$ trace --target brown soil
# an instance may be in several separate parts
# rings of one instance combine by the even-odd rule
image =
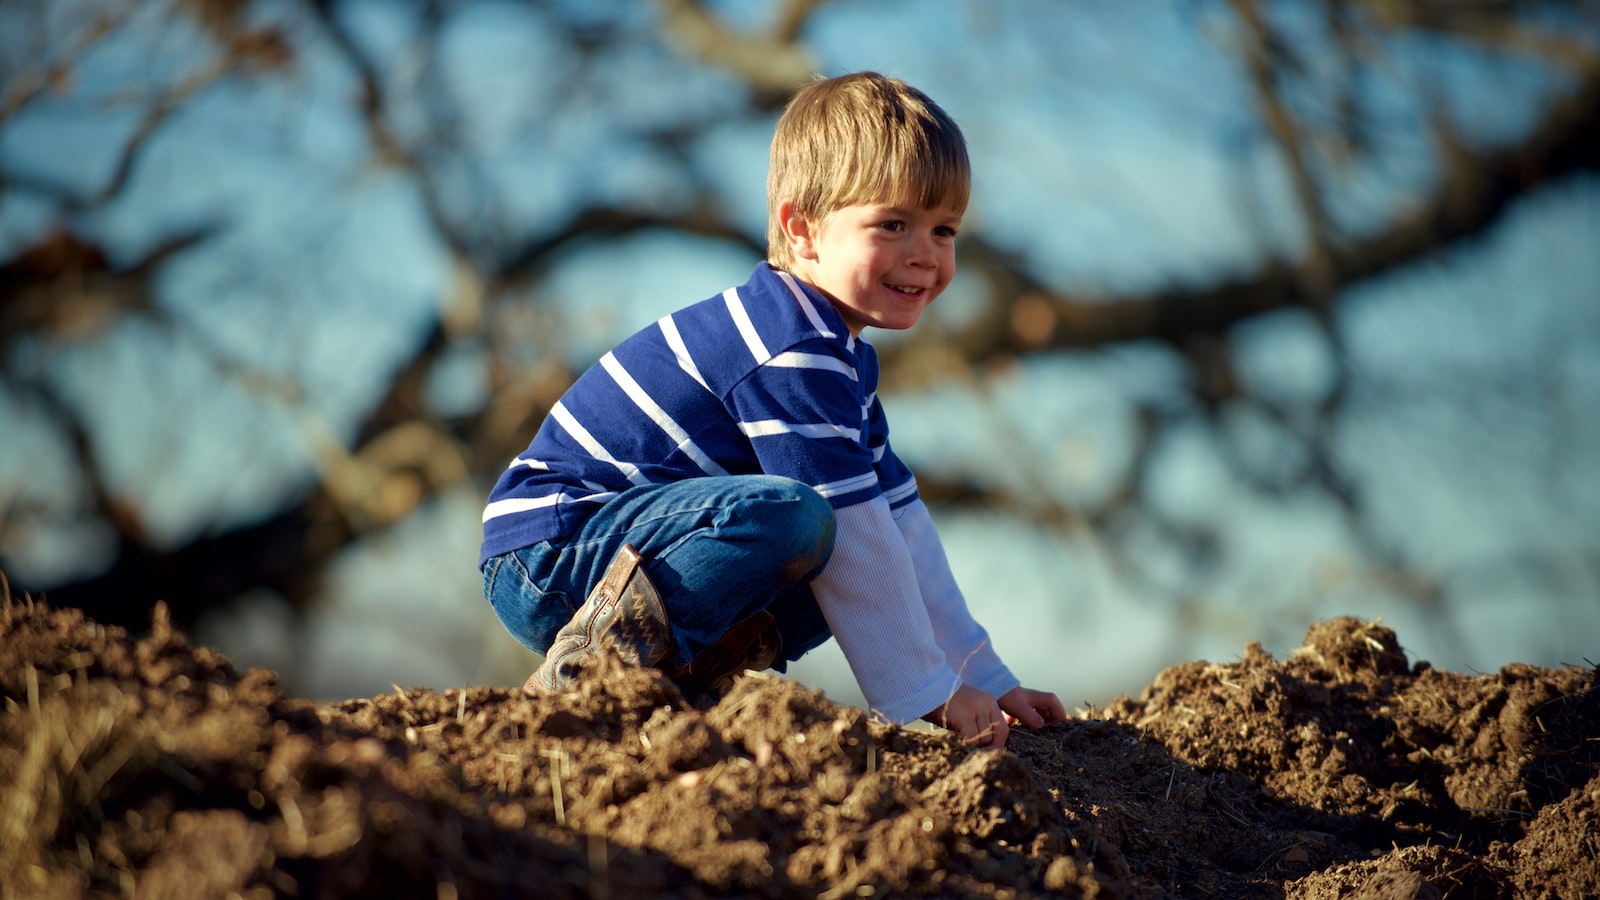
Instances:
[[[658,673],[615,669],[568,696],[533,701],[506,687],[405,691],[322,706],[281,694],[268,670],[239,673],[217,652],[189,646],[159,611],[146,639],[28,600],[4,599],[0,612],[0,897],[297,897],[978,896],[1402,898],[1600,897],[1600,698],[1594,669],[1509,666],[1495,675],[1465,676],[1411,665],[1389,629],[1346,618],[1319,623],[1283,662],[1252,645],[1241,662],[1171,667],[1140,695],[1038,731],[1014,730],[1006,750],[973,750],[942,734],[892,729],[784,679],[748,675],[721,701],[692,703]]]

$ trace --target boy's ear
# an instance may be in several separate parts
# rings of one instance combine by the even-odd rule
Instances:
[[[778,220],[792,254],[796,259],[817,260],[815,245],[815,230],[812,224],[797,211],[795,202],[783,199],[778,206]]]

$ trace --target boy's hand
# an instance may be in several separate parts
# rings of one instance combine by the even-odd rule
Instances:
[[[1064,721],[1066,717],[1064,706],[1054,693],[1033,690],[1018,686],[1000,697],[998,701],[999,707],[1017,723],[1028,728],[1038,728],[1051,721]]]
[[[1005,715],[993,696],[982,690],[962,683],[947,702],[924,716],[924,720],[954,731],[965,743],[986,747],[1003,747],[1009,732]],[[1014,690],[1006,695],[1014,694]]]
[[[963,741],[976,746],[1003,747],[1009,734],[1008,720],[1028,728],[1038,728],[1051,721],[1066,721],[1065,708],[1055,694],[1017,686],[997,700],[986,692],[963,683],[946,703],[923,717],[927,721],[956,732]]]

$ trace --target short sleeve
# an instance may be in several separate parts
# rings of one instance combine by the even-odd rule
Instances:
[[[875,461],[866,441],[866,391],[855,358],[836,342],[812,341],[778,354],[754,370],[731,391],[726,401],[765,473],[793,478],[813,487],[837,509],[861,502],[881,494]]]

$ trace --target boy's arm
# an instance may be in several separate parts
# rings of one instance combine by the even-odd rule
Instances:
[[[942,706],[954,693],[961,682],[935,637],[934,626],[920,591],[910,549],[895,522],[886,499],[879,497],[836,510],[837,529],[833,553],[824,569],[811,583],[816,599],[869,704],[897,724],[909,723]]]
[[[925,504],[918,498],[894,512],[895,523],[911,554],[914,571],[936,640],[945,653],[948,664],[957,671],[962,681],[982,689],[999,698],[1020,684],[996,652],[985,629],[972,616],[951,569],[936,528]]]

